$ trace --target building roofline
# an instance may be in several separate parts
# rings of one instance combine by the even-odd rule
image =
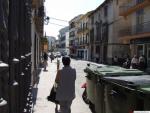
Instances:
[[[89,16],[90,17],[91,16],[101,8],[111,0],[106,0],[102,3],[94,10],[93,11]]]
[[[79,14],[79,15],[74,17],[74,18],[69,21],[69,23],[71,23],[75,21],[77,21],[75,20],[81,16],[83,16],[83,14]]]

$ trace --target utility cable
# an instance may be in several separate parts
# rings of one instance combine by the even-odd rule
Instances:
[[[68,23],[70,21],[59,19],[52,17],[50,17],[48,18],[56,20],[66,22]]]
[[[62,25],[54,23],[49,22],[51,23],[48,24],[58,25],[56,26],[68,27],[66,25]]]

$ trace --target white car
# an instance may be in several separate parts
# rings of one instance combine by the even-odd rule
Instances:
[[[61,57],[61,53],[59,52],[57,52],[56,55],[56,57]]]

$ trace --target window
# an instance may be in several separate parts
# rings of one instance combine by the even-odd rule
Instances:
[[[143,27],[144,15],[144,11],[145,10],[141,9],[137,11],[136,14],[136,25],[137,23],[136,29],[136,33],[143,31]]]
[[[85,29],[85,23],[83,23],[83,29]]]
[[[137,5],[138,4],[144,2],[144,0],[136,0]]]
[[[104,17],[107,17],[108,13],[108,6],[105,6],[104,9]]]
[[[116,5],[118,5],[118,0],[116,0]]]
[[[74,22],[73,21],[70,25],[70,28],[74,28],[75,26]]]
[[[86,24],[84,25],[86,25],[85,27],[87,30],[88,26],[87,21]]]
[[[144,55],[144,45],[138,45],[137,48],[138,54],[139,56]]]
[[[92,16],[91,21],[92,24],[94,24],[94,16]]]
[[[147,48],[147,58],[150,59],[150,43]]]
[[[103,42],[108,42],[108,26],[106,22],[104,25],[103,23],[102,30],[102,38]]]
[[[99,54],[100,50],[100,46],[96,46],[96,54]]]
[[[88,43],[88,32],[86,35],[86,43]]]
[[[96,22],[96,41],[100,41],[101,32],[100,31],[100,23],[98,22]]]
[[[90,42],[93,43],[94,39],[94,30],[93,28],[90,32]]]

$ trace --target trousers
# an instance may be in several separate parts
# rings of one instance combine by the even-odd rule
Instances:
[[[68,100],[70,101],[59,101],[60,107],[60,113],[71,113],[71,108],[72,100]]]

